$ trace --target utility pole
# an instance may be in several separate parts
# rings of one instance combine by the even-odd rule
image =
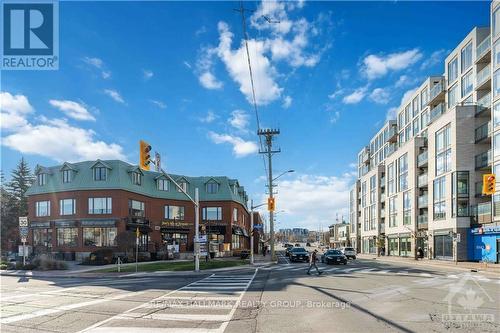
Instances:
[[[258,153],[267,155],[268,161],[268,173],[269,198],[272,199],[273,197],[273,187],[272,164],[272,158],[273,154],[281,152],[281,149],[275,150],[272,149],[272,145],[273,137],[280,134],[279,129],[258,129],[258,135],[265,137],[265,149],[260,151]],[[270,236],[271,260],[276,260],[275,247],[274,222],[274,211],[269,209]]]

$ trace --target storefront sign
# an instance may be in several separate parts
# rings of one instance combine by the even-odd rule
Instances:
[[[56,220],[55,225],[57,228],[68,227],[75,227],[76,225],[76,221],[57,221]]]
[[[170,221],[162,221],[161,227],[168,227],[177,228],[181,227],[185,228],[189,228],[193,226],[193,224],[189,222]]]
[[[115,225],[115,221],[113,220],[86,220],[80,222],[81,226],[90,227],[114,227]]]
[[[33,228],[50,228],[50,222],[46,221],[48,222],[31,222],[30,227]]]
[[[500,226],[482,226],[484,227],[475,228],[471,229],[471,233],[474,234],[487,234],[496,233],[500,233]]]

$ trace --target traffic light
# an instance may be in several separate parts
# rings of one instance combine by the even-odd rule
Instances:
[[[148,171],[150,170],[151,156],[150,157],[151,146],[146,142],[142,140],[140,142],[140,160],[139,167],[144,170]]]
[[[274,211],[275,209],[275,198],[271,197],[269,197],[268,200],[268,211]]]
[[[483,175],[483,183],[482,194],[485,195],[491,195],[495,194],[496,186],[496,179],[495,174],[487,174]]]

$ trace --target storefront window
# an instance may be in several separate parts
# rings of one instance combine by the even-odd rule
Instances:
[[[78,240],[78,228],[57,228],[57,242],[58,246],[68,246],[72,247],[77,246]]]
[[[240,236],[238,235],[233,234],[232,237],[232,248],[235,249],[239,249],[240,247]]]
[[[188,234],[186,233],[176,233],[168,232],[163,234],[163,240],[169,245],[174,245],[187,244],[187,240]]]
[[[51,246],[52,244],[52,229],[42,228],[40,229],[33,229],[33,245],[36,246]]]
[[[389,238],[389,255],[395,255],[395,256],[399,255],[398,243],[398,239],[396,238]]]
[[[402,237],[404,238],[400,238],[400,255],[403,256],[409,256],[411,253],[411,238],[409,237]]]
[[[434,257],[438,259],[449,259],[453,257],[453,244],[452,237],[449,235],[435,235],[434,238]]]
[[[84,246],[95,246],[99,247],[104,246],[116,246],[116,241],[117,229],[116,227],[108,228],[90,227],[92,228],[83,228],[83,232]]]

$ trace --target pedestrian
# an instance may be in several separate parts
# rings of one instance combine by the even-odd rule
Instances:
[[[319,250],[315,249],[310,256],[309,267],[307,273],[309,275],[310,275],[310,271],[312,267],[314,267],[319,275],[321,275],[323,272],[319,270],[316,264],[317,258],[317,253],[318,251]]]
[[[265,258],[267,250],[267,245],[264,245],[263,248],[263,255]]]
[[[422,248],[420,247],[418,247],[417,252],[417,256],[418,258],[423,259],[424,257],[424,253]]]

